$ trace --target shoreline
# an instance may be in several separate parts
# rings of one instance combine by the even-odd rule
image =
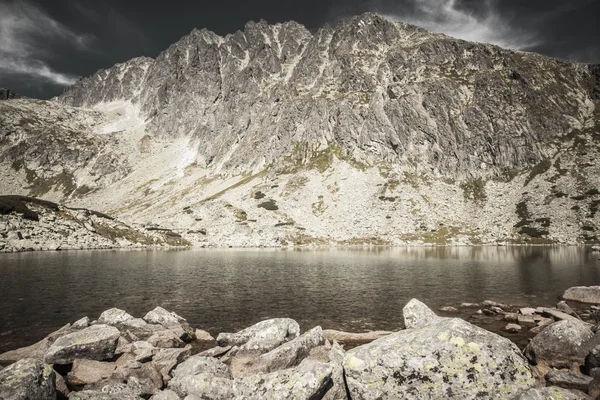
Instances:
[[[270,388],[284,376],[298,384],[327,369],[327,380],[316,385],[327,393],[336,393],[334,397],[312,397],[304,393],[297,398],[326,398],[341,399],[360,398],[371,389],[360,382],[367,371],[357,370],[352,357],[373,357],[390,342],[397,346],[414,333],[426,345],[409,344],[412,353],[416,345],[424,355],[440,346],[457,354],[451,359],[440,363],[458,363],[454,368],[467,371],[469,363],[460,367],[465,339],[495,347],[492,352],[477,353],[483,369],[478,372],[481,379],[511,370],[522,371],[510,379],[494,380],[492,384],[518,394],[548,386],[554,390],[576,393],[600,394],[600,374],[597,386],[589,375],[578,372],[588,383],[585,387],[574,388],[559,379],[563,373],[559,367],[563,354],[557,353],[541,365],[539,348],[537,358],[530,356],[537,346],[545,346],[549,340],[566,340],[565,346],[572,345],[570,336],[542,337],[562,325],[590,332],[584,342],[577,344],[575,352],[586,352],[580,361],[583,372],[588,349],[581,350],[589,340],[600,345],[600,332],[592,333],[600,315],[600,302],[561,301],[554,307],[522,307],[489,300],[478,303],[464,303],[446,306],[434,311],[414,298],[403,308],[404,326],[398,330],[355,333],[325,329],[319,326],[301,331],[297,322],[288,318],[266,319],[236,333],[220,333],[214,336],[198,327],[192,328],[183,317],[158,307],[148,313],[141,319],[115,308],[103,312],[96,321],[86,317],[65,326],[32,345],[0,354],[0,377],[28,363],[28,368],[46,368],[44,362],[55,367],[46,370],[54,374],[53,388],[65,398],[92,399],[120,382],[132,396],[157,396],[163,392],[174,393],[179,400],[191,394],[216,399],[242,398],[241,393],[226,396],[214,391],[221,385],[226,383],[236,390],[269,391],[260,382],[267,382]],[[189,362],[207,369],[207,373],[221,382],[216,386],[210,383],[197,386],[197,372],[183,379],[182,374]],[[435,376],[441,380],[445,372],[433,369],[422,375],[405,372],[417,387]],[[385,375],[381,385],[385,393],[397,395],[402,388],[387,385]],[[570,288],[563,297],[570,297],[581,292],[582,288]],[[454,329],[458,329],[448,345],[442,337]],[[600,296],[600,287],[583,288],[596,296]],[[442,380],[453,387],[461,379],[454,375],[454,380]],[[410,359],[405,350],[390,356]],[[501,360],[505,352],[512,353],[509,364]],[[436,339],[430,343],[425,339],[431,330]],[[90,344],[79,344],[84,331]],[[487,357],[496,361],[486,365],[481,359]],[[492,392],[477,397],[495,398]],[[0,395],[5,389],[0,378]],[[168,362],[163,359],[164,354],[170,354]],[[98,352],[101,346],[111,347]],[[147,383],[139,387],[140,379]],[[227,371],[223,376],[217,370]],[[388,370],[379,373],[393,373]]]

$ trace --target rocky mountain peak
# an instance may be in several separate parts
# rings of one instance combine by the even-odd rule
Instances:
[[[4,100],[15,99],[21,98],[22,97],[9,89],[5,88],[0,88],[0,100]]]

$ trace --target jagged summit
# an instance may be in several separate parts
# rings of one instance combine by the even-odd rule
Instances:
[[[222,37],[205,29],[192,31],[154,58],[136,58],[82,79],[52,103],[39,104],[4,102],[0,109],[0,165],[21,177],[4,183],[5,188],[69,200],[125,218],[158,220],[196,232],[216,231],[206,236],[209,243],[262,244],[329,241],[360,242],[402,243],[417,240],[448,243],[534,240],[568,243],[597,240],[600,172],[598,165],[600,74],[597,67],[457,39],[367,13],[311,33],[295,21],[272,25],[263,21],[247,23],[243,30]]]
[[[6,100],[20,98],[22,97],[9,89],[5,88],[0,88],[0,100]]]

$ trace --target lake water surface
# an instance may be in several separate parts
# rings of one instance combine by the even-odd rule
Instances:
[[[103,310],[113,307],[122,308],[139,318],[158,304],[188,319],[192,326],[207,330],[213,334],[240,329],[267,318],[288,317],[296,319],[304,329],[319,325],[325,328],[359,331],[380,329],[393,330],[402,325],[401,308],[414,296],[434,308],[489,299],[520,305],[554,305],[559,295],[570,286],[600,284],[600,262],[597,255],[582,247],[461,247],[457,248],[391,248],[292,250],[257,249],[249,250],[125,251],[83,251],[0,254],[0,352],[33,343],[59,327],[87,315],[94,320]]]

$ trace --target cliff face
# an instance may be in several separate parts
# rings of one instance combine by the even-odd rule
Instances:
[[[313,35],[298,23],[273,24],[249,22],[243,31],[223,37],[205,30],[195,30],[154,59],[137,58],[83,79],[47,106],[52,117],[36,126],[44,129],[54,117],[66,115],[69,125],[75,114],[85,121],[55,154],[79,154],[69,162],[49,161],[53,172],[70,165],[75,189],[62,194],[100,209],[108,209],[133,219],[157,219],[208,243],[244,245],[294,243],[362,242],[401,243],[408,241],[445,242],[542,241],[577,242],[597,240],[599,172],[595,159],[598,152],[600,79],[599,67],[571,63],[542,56],[462,41],[405,24],[390,22],[374,14],[361,15],[332,28],[326,26]],[[0,160],[5,164],[23,159],[31,182],[40,170],[28,166],[45,151],[26,152],[24,142],[39,140],[40,134],[28,126],[15,128],[15,113],[40,114],[22,104],[4,112],[4,126],[12,126],[18,135],[4,134]],[[67,143],[84,139],[90,142],[88,146]]]

